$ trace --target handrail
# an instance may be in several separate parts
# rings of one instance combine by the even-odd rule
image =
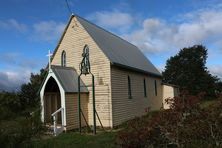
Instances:
[[[55,116],[55,114],[56,114],[62,110],[63,110],[62,106],[61,108],[57,110],[53,113],[52,112],[51,116]]]
[[[53,132],[54,130],[54,135],[57,136],[57,134],[61,133],[63,131],[64,125],[64,111],[62,107],[61,108],[57,110],[52,114],[50,115],[53,116],[54,129]],[[60,132],[57,130],[57,114],[61,111],[62,122],[62,126]]]

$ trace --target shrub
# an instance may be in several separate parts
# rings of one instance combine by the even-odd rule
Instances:
[[[18,147],[23,143],[30,141],[31,139],[35,137],[39,137],[45,129],[44,128],[40,119],[40,111],[35,111],[37,112],[33,112],[33,114],[28,117],[21,117],[17,118],[14,120],[2,121],[0,125],[1,126],[0,133],[0,146],[3,147]]]
[[[202,147],[222,147],[222,99],[219,100],[218,103],[212,105],[207,108],[200,108],[200,102],[204,95],[203,92],[197,96],[190,95],[186,92],[182,92],[180,97],[170,98],[167,101],[171,106],[169,110],[163,110],[151,116],[151,115],[133,120],[128,123],[126,129],[119,132],[118,135],[117,142],[120,146],[125,147]]]
[[[14,118],[19,111],[20,113],[21,107],[21,106],[19,98],[17,94],[15,93],[4,92],[0,93],[0,112],[1,112],[0,116],[0,120],[5,120],[10,118]]]

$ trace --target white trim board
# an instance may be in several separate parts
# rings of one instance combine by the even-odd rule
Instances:
[[[48,81],[51,77],[54,78],[54,79],[59,87],[61,100],[61,107],[64,108],[64,120],[63,122],[65,123],[61,123],[65,126],[66,126],[66,113],[65,98],[65,92],[62,86],[56,76],[53,72],[54,71],[49,71],[49,72],[46,78],[40,91],[41,107],[41,119],[43,123],[44,121],[44,94],[46,85]]]

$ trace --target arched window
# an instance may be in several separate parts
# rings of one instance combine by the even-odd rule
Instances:
[[[129,99],[132,99],[131,84],[131,80],[129,75],[128,78],[128,95]]]
[[[155,79],[154,81],[155,93],[156,97],[157,95],[157,81]]]
[[[66,52],[64,50],[61,55],[61,66],[65,67],[66,65]]]
[[[147,97],[147,92],[146,85],[146,81],[145,77],[143,81],[144,89],[144,97]]]

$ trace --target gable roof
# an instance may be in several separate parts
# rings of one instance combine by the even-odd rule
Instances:
[[[144,55],[136,46],[121,38],[107,31],[100,27],[78,16],[76,16],[77,19],[81,24],[94,40],[111,62],[113,64],[119,66],[136,70],[141,72],[145,72],[153,75],[160,76],[161,76],[160,72],[157,69]]]
[[[65,92],[72,93],[77,93],[78,91],[78,75],[77,73],[73,68],[69,67],[55,66],[53,64],[51,68],[54,73],[62,86]],[[88,93],[88,90],[80,78],[80,86],[83,86],[81,87],[80,88],[80,92],[83,92]]]
[[[73,17],[76,17],[77,19],[84,28],[100,48],[110,61],[112,65],[114,65],[128,69],[129,69],[140,72],[149,74],[155,76],[160,77],[162,76],[160,72],[157,69],[144,55],[136,46],[121,38],[90,22],[79,16],[75,15],[71,15],[71,16],[67,25],[53,54],[53,58],[64,36],[71,21]]]

